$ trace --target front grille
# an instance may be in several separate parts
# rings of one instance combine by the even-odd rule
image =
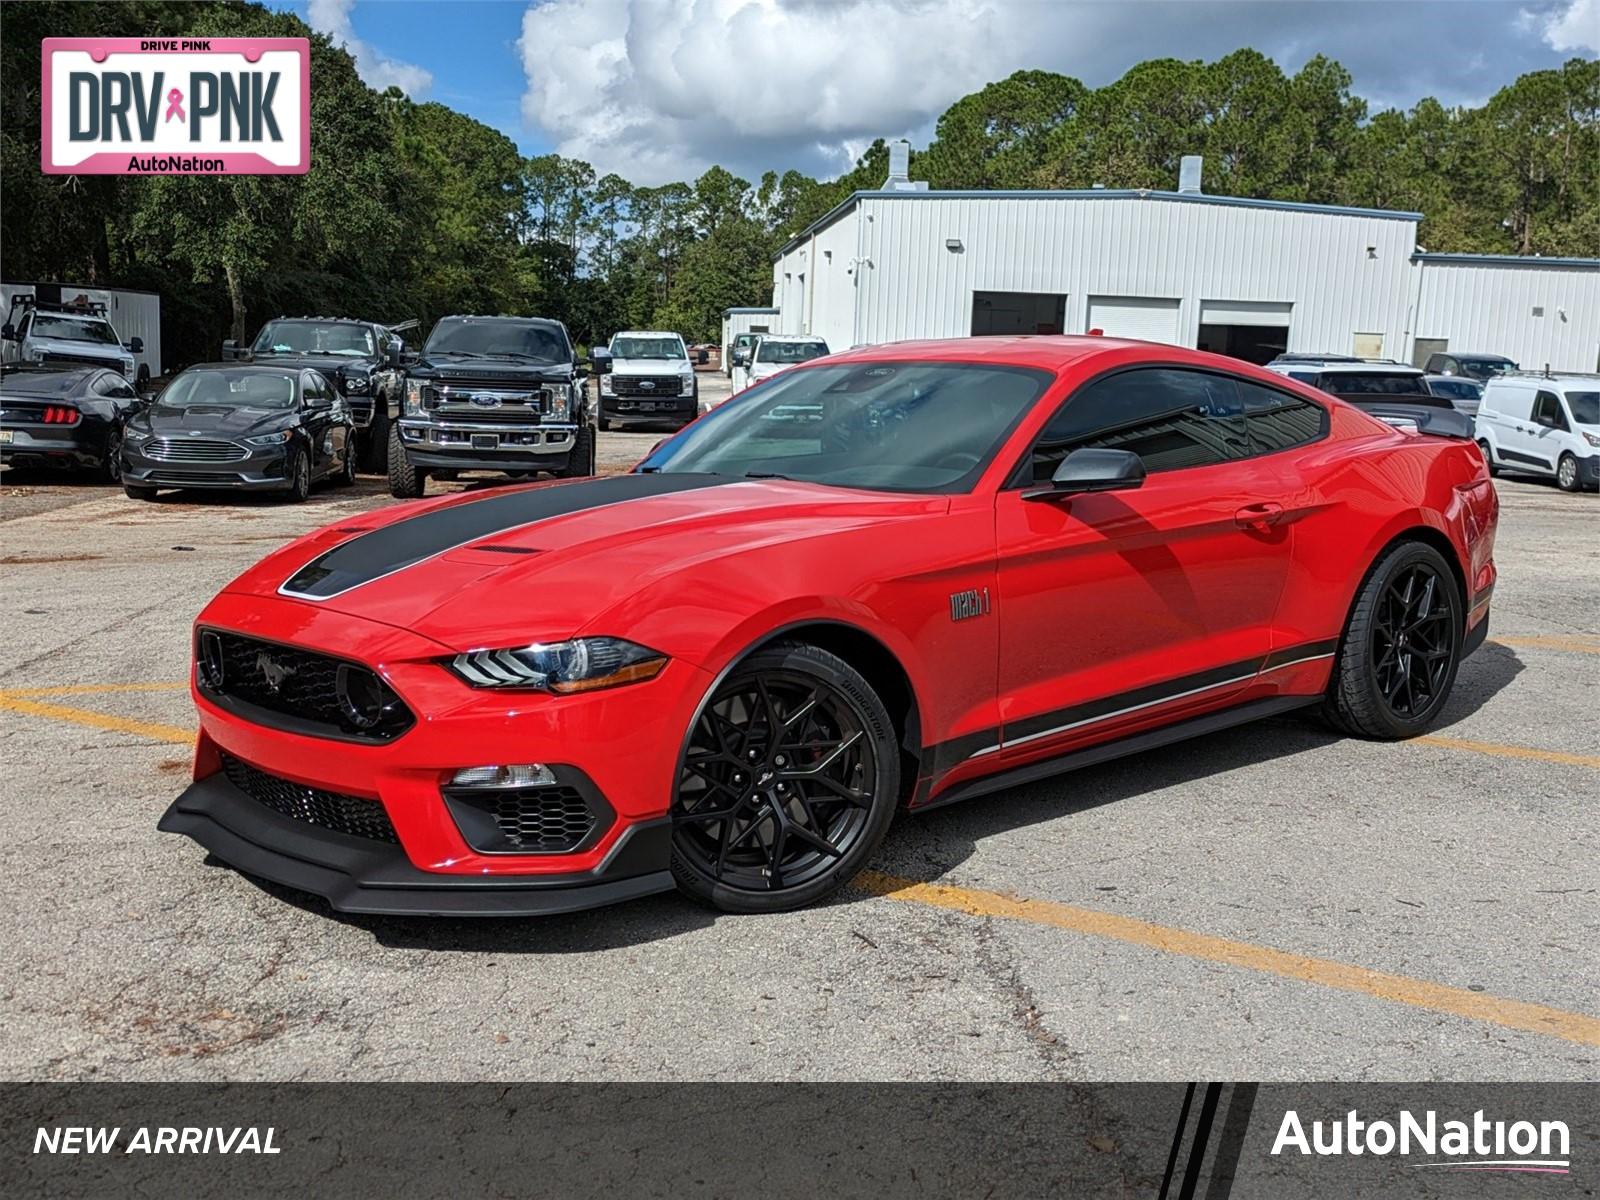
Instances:
[[[150,439],[141,449],[142,455],[155,461],[189,463],[215,463],[240,461],[248,457],[248,451],[242,446],[230,441],[200,438],[158,438]]]
[[[560,785],[508,790],[451,789],[444,794],[453,804],[466,804],[487,813],[498,827],[501,841],[494,845],[474,845],[475,850],[551,854],[570,852],[584,843],[596,827],[597,817],[578,790],[570,786]]]
[[[199,635],[197,675],[203,692],[223,701],[237,700],[265,713],[255,719],[318,736],[385,742],[400,736],[414,725],[414,715],[395,692],[371,668],[331,656],[217,630],[202,629]],[[271,713],[285,718],[281,723],[265,719]]]
[[[225,775],[236,788],[260,804],[284,816],[349,836],[390,843],[398,843],[398,838],[382,804],[374,800],[316,789],[269,773],[224,753],[222,760]]]
[[[538,408],[530,409],[524,406],[505,406],[494,408],[471,407],[460,405],[439,406],[434,412],[438,418],[452,424],[509,425],[538,424],[543,413]]]
[[[40,361],[48,365],[60,364],[89,365],[103,367],[121,374],[123,373],[123,365],[120,361],[104,357],[55,352],[44,352]]]
[[[631,396],[663,398],[677,397],[681,391],[682,379],[678,376],[622,376],[612,375],[612,394],[619,396]]]
[[[151,470],[146,476],[144,482],[174,486],[201,486],[240,482],[243,477],[237,472],[192,472],[161,470]]]

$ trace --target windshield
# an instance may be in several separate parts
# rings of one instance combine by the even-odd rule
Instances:
[[[357,324],[293,320],[271,322],[261,330],[253,346],[253,352],[257,354],[288,353],[336,355],[351,357],[369,357],[376,353],[375,340],[370,329]]]
[[[294,374],[262,371],[217,369],[185,371],[158,396],[158,407],[183,409],[203,407],[246,408],[269,410],[286,410],[295,406],[296,384]]]
[[[1318,385],[1324,390],[1339,396],[1428,396],[1423,375],[1379,372],[1324,372]]]
[[[619,336],[612,341],[611,352],[614,358],[627,359],[682,360],[687,357],[682,341],[674,336],[656,337]]]
[[[1600,425],[1600,391],[1595,392],[1567,392],[1566,397],[1574,423],[1582,425]]]
[[[827,345],[823,341],[789,342],[770,341],[763,339],[756,346],[755,361],[760,364],[797,364],[825,356],[829,353]]]
[[[565,333],[559,326],[544,322],[487,318],[442,319],[434,328],[424,348],[425,355],[496,357],[553,364],[569,362],[571,357]]]
[[[102,320],[41,313],[36,313],[31,331],[31,336],[109,345],[119,345],[118,339],[108,322]]]
[[[1518,369],[1518,364],[1508,359],[1477,359],[1461,358],[1460,363],[1462,373],[1480,381],[1487,380],[1505,372]]]
[[[664,445],[640,469],[670,473],[708,473],[785,478],[838,486],[898,492],[951,492],[969,489],[1017,422],[1053,380],[1049,373],[1033,369],[983,364],[875,362],[812,367],[760,384],[721,406]]]

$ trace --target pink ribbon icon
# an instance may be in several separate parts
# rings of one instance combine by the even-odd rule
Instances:
[[[186,115],[182,106],[183,94],[180,89],[174,88],[168,94],[169,105],[163,122],[168,122],[176,116],[180,121],[186,120]]]

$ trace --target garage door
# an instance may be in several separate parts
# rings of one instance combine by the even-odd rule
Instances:
[[[1179,300],[1130,297],[1090,297],[1088,329],[1099,329],[1105,336],[1128,338],[1179,345]]]

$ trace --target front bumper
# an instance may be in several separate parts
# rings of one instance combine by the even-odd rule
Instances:
[[[1577,460],[1579,481],[1582,486],[1587,487],[1600,486],[1600,455],[1593,455]]]
[[[400,848],[317,828],[263,808],[219,773],[190,785],[171,805],[157,826],[162,831],[187,835],[217,857],[245,873],[323,897],[338,912],[393,915],[506,916],[552,915],[596,908],[669,890],[674,886],[669,867],[671,834],[669,818],[633,824],[615,841],[603,861],[591,870],[539,876],[445,875],[417,869]]]
[[[632,396],[622,397],[602,395],[600,399],[600,415],[608,421],[620,424],[657,424],[667,422],[687,423],[699,416],[697,397],[691,393],[675,397],[652,399]]]
[[[217,463],[156,460],[145,456],[138,447],[125,442],[122,451],[122,477],[125,484],[154,487],[207,488],[252,491],[282,490],[287,486],[285,469],[289,444],[281,443],[263,447],[244,447],[248,452],[244,459]]]
[[[448,649],[413,632],[285,597],[223,593],[205,608],[199,624],[367,665],[382,676],[417,718],[409,730],[384,743],[360,743],[297,732],[264,712],[248,718],[194,691],[200,722],[194,785],[176,799],[160,828],[186,834],[238,869],[324,896],[346,911],[475,914],[560,912],[606,904],[670,888],[669,810],[684,730],[712,681],[707,671],[677,659],[649,682],[570,697],[471,688],[440,663]],[[600,832],[569,851],[547,853],[474,849],[486,843],[445,796],[447,779],[462,767],[529,762],[570,765],[591,782],[609,812]],[[224,754],[295,785],[378,803],[393,830],[394,842],[360,837],[279,813],[238,788],[221,769]]]
[[[413,464],[430,469],[528,471],[559,469],[566,465],[576,439],[576,424],[547,425],[505,425],[402,419],[399,424],[401,442]],[[494,445],[474,445],[474,437],[481,443],[492,436]]]

